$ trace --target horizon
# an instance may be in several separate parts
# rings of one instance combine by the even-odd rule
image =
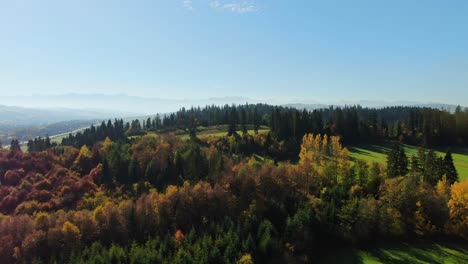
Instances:
[[[457,106],[461,106],[464,109],[468,109],[467,105],[459,105],[442,102],[432,101],[390,100],[374,100],[368,99],[331,101],[333,100],[321,101],[312,99],[296,98],[251,97],[245,96],[232,96],[197,98],[193,99],[185,98],[181,99],[145,96],[147,97],[130,95],[123,93],[115,94],[93,93],[38,94],[36,94],[31,95],[13,96],[8,96],[0,95],[0,107],[18,107],[26,110],[31,109],[56,110],[61,109],[79,111],[84,110],[88,112],[105,113],[114,113],[124,116],[151,115],[159,113],[168,113],[177,111],[182,108],[203,107],[210,105],[227,105],[262,104],[283,106],[297,108],[304,108],[309,110],[322,108],[335,107],[358,106],[366,108],[381,108],[397,106],[404,106],[427,107],[454,111]]]
[[[18,96],[38,94],[125,94],[129,96],[161,98],[175,100],[229,97],[242,97],[272,100],[299,100],[321,103],[347,101],[404,101],[468,105],[468,63],[468,28],[464,27],[468,22],[468,3],[461,1],[410,3],[403,1],[380,3],[373,1],[361,1],[339,4],[322,1],[299,1],[292,5],[279,1],[218,1],[208,0],[117,3],[113,1],[63,3],[59,1],[4,3],[0,12],[0,30],[6,38],[0,45],[0,96]]]

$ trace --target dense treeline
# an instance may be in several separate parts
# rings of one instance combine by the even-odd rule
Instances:
[[[251,134],[182,139],[172,134],[160,135],[152,134],[128,139],[126,133],[131,127],[118,120],[119,125],[103,124],[92,132],[84,132],[94,144],[83,141],[81,146],[56,146],[44,151],[22,152],[17,141],[7,150],[0,151],[0,258],[3,263],[62,262],[81,263],[229,263],[312,262],[324,251],[347,245],[363,245],[380,241],[406,241],[414,239],[432,239],[468,240],[468,181],[458,182],[450,151],[442,159],[430,150],[421,149],[417,155],[409,158],[397,144],[388,156],[387,166],[361,161],[351,162],[348,150],[342,146],[339,137],[325,134],[306,134],[301,138],[297,163],[274,162],[286,147],[284,141],[268,134]],[[105,138],[96,142],[90,134]]]
[[[48,135],[44,138],[40,137],[36,137],[33,141],[32,139],[28,141],[27,146],[27,148],[28,152],[37,151],[43,151],[49,149],[50,147],[57,146],[57,143],[53,142],[52,144]]]
[[[84,145],[93,146],[97,141],[102,141],[107,137],[114,141],[126,141],[127,137],[125,132],[131,129],[128,123],[124,124],[124,121],[121,119],[117,119],[113,122],[109,119],[107,123],[103,121],[100,126],[95,127],[93,124],[90,128],[86,129],[82,132],[78,132],[74,135],[70,133],[67,137],[63,138],[62,145],[80,147]],[[134,121],[137,122],[138,120]]]
[[[227,133],[232,133],[237,130],[245,131],[248,124],[252,125],[258,129],[258,125],[265,125],[270,127],[274,136],[280,140],[295,140],[299,143],[305,133],[325,133],[329,135],[340,135],[346,143],[369,142],[390,139],[396,139],[406,143],[430,147],[443,145],[464,144],[468,143],[468,110],[458,107],[454,113],[438,109],[414,107],[388,107],[380,109],[364,108],[357,106],[318,109],[313,111],[299,110],[291,108],[261,104],[253,105],[246,104],[235,106],[208,106],[204,108],[192,108],[188,110],[184,109],[163,118],[160,127],[194,128],[199,125],[206,126],[229,124],[231,128]]]
[[[97,127],[93,127],[64,139],[61,144],[78,147],[84,144],[91,146],[96,142],[108,137],[112,140],[126,140],[126,136],[140,135],[147,131],[172,131],[176,129],[182,129],[188,131],[191,135],[195,135],[199,126],[228,125],[228,135],[235,134],[238,130],[246,132],[250,126],[256,132],[262,124],[271,128],[272,136],[295,147],[297,153],[302,136],[308,133],[324,134],[341,136],[345,144],[364,143],[375,143],[384,140],[395,140],[409,144],[430,147],[468,144],[468,110],[458,107],[454,113],[439,109],[412,107],[388,107],[380,109],[366,108],[355,106],[318,109],[313,111],[299,110],[292,108],[262,104],[248,104],[244,105],[207,106],[187,109],[183,108],[175,113],[142,120],[135,120],[124,125],[122,120],[109,121]]]

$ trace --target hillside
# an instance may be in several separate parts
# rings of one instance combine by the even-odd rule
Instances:
[[[53,139],[37,138],[28,142],[27,153],[17,140],[12,141],[9,149],[0,150],[0,258],[6,263],[29,263],[40,261],[47,263],[269,263],[337,263],[351,261],[358,263],[426,262],[446,260],[456,263],[465,259],[468,235],[465,222],[468,179],[458,180],[454,175],[454,167],[459,170],[461,178],[465,178],[466,152],[463,148],[454,148],[454,154],[439,158],[440,152],[418,151],[418,158],[409,162],[408,157],[417,152],[416,148],[406,144],[388,144],[398,138],[402,141],[432,143],[435,150],[444,150],[439,145],[465,141],[464,119],[440,130],[430,129],[410,120],[415,116],[429,121],[436,115],[442,120],[453,120],[468,114],[460,111],[453,113],[436,109],[398,107],[379,110],[355,107],[317,110],[306,113],[286,106],[247,105],[181,109],[174,113],[135,119],[117,119],[105,121],[76,132]],[[383,164],[369,164],[357,160],[377,161]],[[386,122],[375,123],[375,115]],[[368,140],[366,144],[345,143]],[[437,121],[429,124],[438,128]]]
[[[387,155],[391,148],[391,143],[383,143],[378,145],[374,144],[365,144],[350,146],[349,149],[351,152],[351,158],[356,159],[360,159],[365,160],[369,162],[377,162],[385,165],[387,161]],[[459,174],[460,179],[468,179],[468,149],[459,147],[455,148],[451,148],[447,147],[446,149],[451,149],[453,154],[454,162],[456,168]],[[410,157],[417,154],[418,147],[408,145],[404,145],[404,148],[408,157]],[[445,150],[440,149],[435,152],[441,157],[445,154]]]

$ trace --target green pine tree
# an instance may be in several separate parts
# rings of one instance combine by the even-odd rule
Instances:
[[[451,151],[449,149],[445,155],[443,163],[444,165],[444,170],[448,181],[452,184],[457,181],[459,181],[458,174],[458,173],[454,165],[454,164]]]

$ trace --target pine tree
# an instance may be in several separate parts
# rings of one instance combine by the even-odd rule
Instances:
[[[407,174],[408,174],[409,170],[408,169],[408,159],[404,150],[400,145],[398,152],[398,164],[399,172],[398,170],[399,175],[403,176]]]
[[[49,137],[47,134],[45,141],[45,148],[47,149],[51,147],[51,142]]]
[[[257,134],[258,134],[260,120],[259,119],[257,106],[254,107],[253,115],[253,119],[254,133]]]
[[[449,149],[445,155],[443,163],[444,165],[445,174],[447,178],[451,185],[452,184],[457,181],[459,181],[458,174],[458,173],[454,165],[451,151]]]
[[[104,159],[102,165],[102,176],[101,183],[107,185],[111,183],[112,181],[112,176],[111,171],[109,167],[109,163],[108,163],[107,159]]]
[[[429,150],[425,156],[425,161],[422,167],[423,171],[423,181],[432,184],[430,185],[435,185],[439,179],[438,174],[438,158],[433,149]]]
[[[140,177],[139,172],[139,167],[138,162],[135,158],[131,159],[128,169],[128,177],[130,182],[136,182],[138,181]]]
[[[145,172],[145,176],[146,180],[147,180],[154,184],[155,182],[156,184],[157,173],[158,175],[158,170],[156,162],[155,162],[153,158],[148,164],[146,169]]]
[[[391,178],[399,176],[403,176],[407,174],[409,170],[408,169],[408,159],[403,148],[402,148],[400,144],[394,144],[394,145],[389,153],[387,157],[387,175],[390,179]]]
[[[15,152],[21,152],[21,149],[19,141],[17,139],[13,139],[11,142],[10,147],[10,151]]]
[[[234,107],[232,107],[229,117],[229,123],[228,132],[228,136],[231,136],[237,133],[237,115],[236,108]]]
[[[244,135],[248,133],[247,126],[247,121],[246,112],[244,108],[242,108],[241,111],[241,126],[242,132]]]

